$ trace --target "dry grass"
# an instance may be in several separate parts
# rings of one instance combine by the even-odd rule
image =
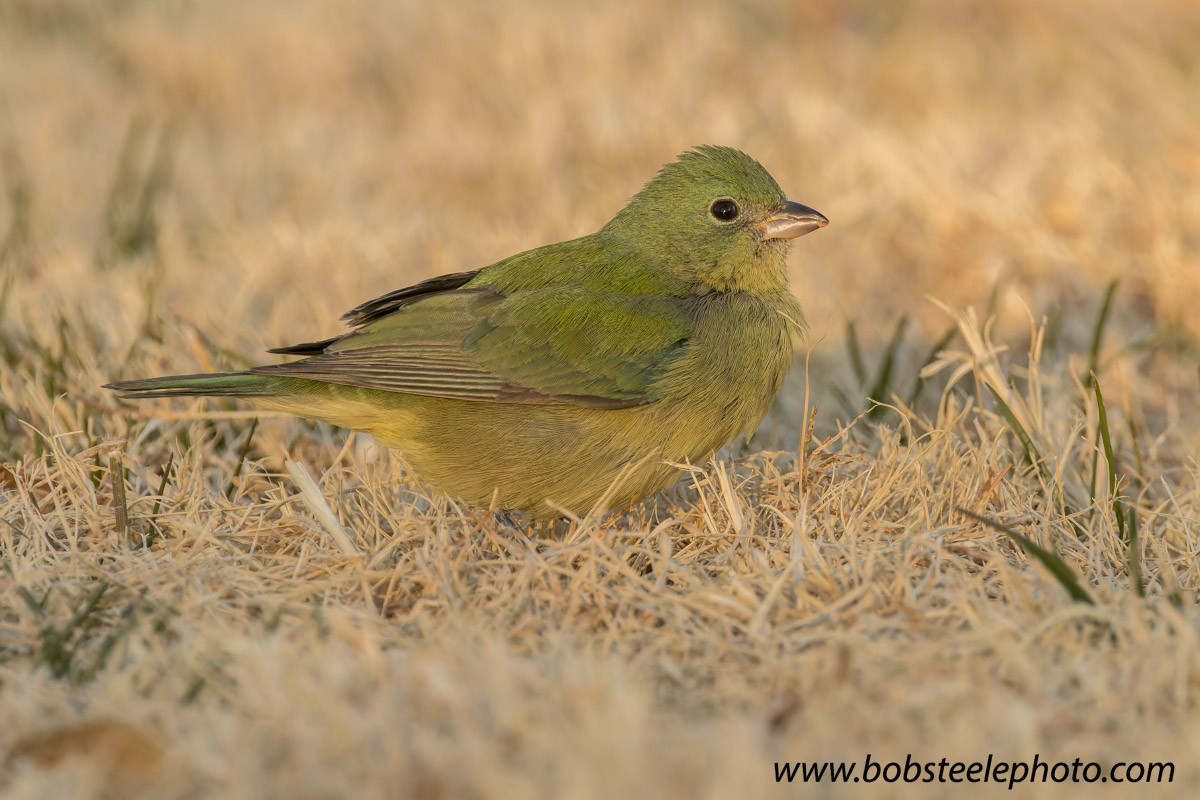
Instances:
[[[787,11],[770,3],[593,4],[310,2],[217,3],[3,0],[0,16],[0,552],[0,790],[8,797],[618,797],[760,796],[774,792],[774,759],[997,757],[1175,761],[1175,785],[1141,787],[1145,796],[1188,796],[1200,786],[1200,484],[1200,315],[1200,10],[1190,1],[807,3]],[[531,539],[426,491],[395,454],[326,427],[213,403],[125,407],[97,387],[108,379],[239,366],[268,347],[337,331],[335,316],[359,301],[425,276],[472,267],[596,227],[674,153],[703,141],[742,146],[834,224],[797,244],[792,285],[814,324],[807,384],[800,366],[762,432],[659,500],[619,520],[587,519]],[[1080,603],[1007,536],[955,509],[974,510],[1058,551],[1095,604]],[[1115,509],[1096,399],[1086,379],[1094,331],[1119,501]],[[1136,522],[1146,597],[1138,597],[1117,515]],[[1038,797],[1079,796],[1085,786],[1039,786]],[[1108,321],[1099,324],[1104,288],[1120,278]],[[846,324],[853,322],[863,367],[846,353]],[[870,392],[891,406],[863,418]],[[894,348],[887,345],[901,314],[911,320]],[[850,796],[860,786],[823,786],[823,796]],[[925,356],[948,328],[955,334],[926,365]]]

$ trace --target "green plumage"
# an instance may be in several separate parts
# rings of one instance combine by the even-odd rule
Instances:
[[[341,337],[278,349],[301,360],[234,373],[176,376],[111,384],[127,398],[223,394],[364,431],[406,452],[421,475],[452,495],[486,506],[496,493],[502,506],[547,518],[559,507],[585,514],[598,503],[617,507],[658,491],[678,476],[669,462],[700,462],[730,439],[757,426],[783,382],[804,317],[786,287],[785,256],[790,239],[827,223],[818,212],[785,200],[777,184],[755,160],[731,148],[700,147],[666,166],[614,219],[595,234],[525,252],[482,269],[432,279],[367,302],[344,317],[355,329]]]

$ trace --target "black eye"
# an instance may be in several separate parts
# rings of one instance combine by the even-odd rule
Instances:
[[[736,218],[739,213],[739,207],[733,200],[727,199],[721,199],[713,202],[710,208],[710,212],[714,218],[723,221],[730,221]]]

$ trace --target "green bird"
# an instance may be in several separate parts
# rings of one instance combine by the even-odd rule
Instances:
[[[108,384],[127,398],[225,395],[371,434],[384,444],[403,450],[420,476],[446,493],[478,505],[526,512],[536,519],[627,505],[663,489],[679,477],[678,463],[701,463],[730,440],[757,427],[783,383],[805,323],[800,306],[787,287],[785,260],[790,240],[829,224],[820,212],[786,199],[778,184],[756,160],[730,147],[700,146],[665,166],[597,233],[521,253],[480,269],[432,278],[364,303],[343,316],[353,330],[332,338],[269,351],[305,358],[236,372],[171,376]]]

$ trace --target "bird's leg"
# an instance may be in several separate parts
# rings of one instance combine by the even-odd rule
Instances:
[[[494,512],[494,517],[499,524],[515,532],[520,531],[520,526],[513,518],[511,514],[507,509],[501,508],[497,508]]]

